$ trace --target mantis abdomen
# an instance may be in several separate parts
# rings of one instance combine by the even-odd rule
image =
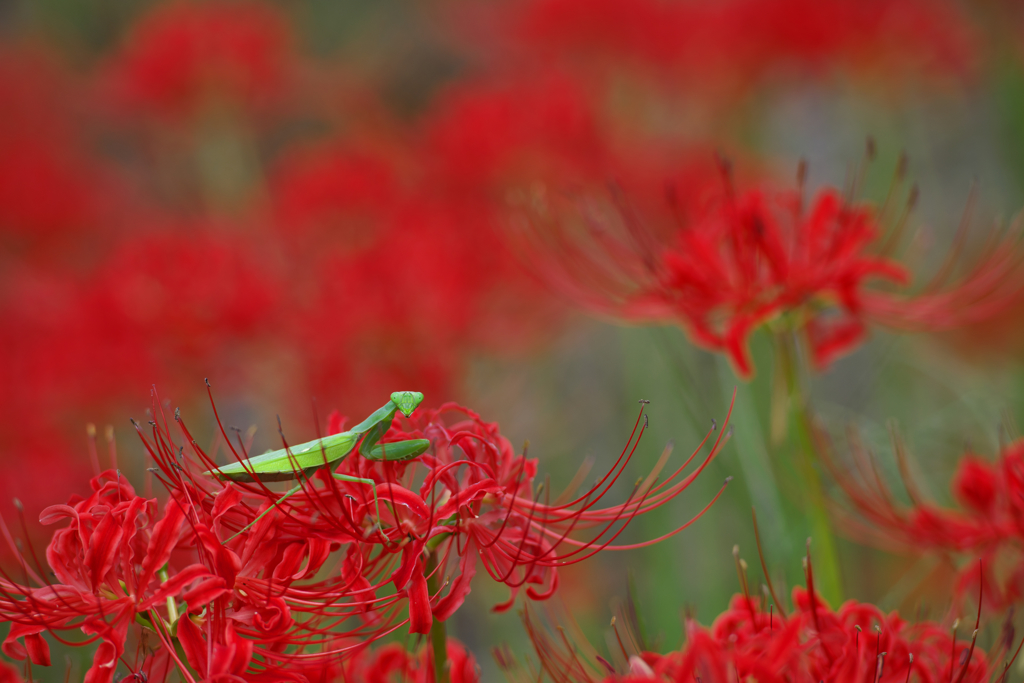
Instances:
[[[351,451],[358,440],[358,435],[339,434],[324,439],[305,443],[287,450],[281,449],[256,456],[245,461],[228,464],[209,472],[219,478],[242,482],[252,482],[257,479],[264,482],[284,481],[297,479],[303,471],[307,476],[318,468],[332,464],[340,460]]]

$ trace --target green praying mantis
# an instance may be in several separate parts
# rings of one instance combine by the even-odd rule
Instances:
[[[362,439],[359,449],[360,454],[370,460],[402,461],[416,457],[428,450],[431,441],[424,439],[413,439],[384,444],[378,443],[389,428],[397,411],[409,418],[424,398],[422,393],[411,391],[393,392],[388,402],[350,430],[288,448],[280,449],[213,469],[205,473],[218,478],[244,482],[262,481],[267,482],[294,480],[307,477],[319,468],[340,463],[355,447],[356,443]],[[379,525],[380,513],[375,482],[371,479],[336,473],[331,474],[336,480],[369,485],[372,490]],[[251,527],[290,496],[302,490],[302,483],[288,491],[271,506],[246,526],[227,540],[231,540]]]

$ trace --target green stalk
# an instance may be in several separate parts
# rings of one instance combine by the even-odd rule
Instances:
[[[787,524],[783,506],[768,450],[762,436],[763,432],[750,386],[743,383],[737,384],[736,377],[727,363],[719,358],[717,365],[723,390],[726,395],[736,386],[736,400],[731,421],[736,451],[746,487],[752,503],[763,521],[762,527],[767,547],[774,549],[776,554],[785,557],[791,550],[786,530]]]
[[[434,672],[434,683],[448,683],[447,638],[446,623],[434,617],[430,633],[430,638],[433,652]],[[432,596],[440,589],[438,575],[434,571],[437,566],[437,553],[432,550],[428,558],[426,569],[428,577],[428,590]]]
[[[173,624],[178,620],[179,616],[176,604],[173,596],[169,596],[166,600],[170,625]],[[166,566],[158,571],[158,577],[162,583],[166,582],[169,578],[169,575]]]
[[[842,602],[842,582],[835,539],[825,505],[825,498],[819,473],[814,464],[813,446],[811,432],[809,412],[803,408],[797,408],[796,432],[799,441],[805,482],[811,504],[809,512],[815,548],[814,569],[817,586],[823,597],[836,608]]]
[[[792,425],[799,453],[797,465],[802,477],[808,503],[807,510],[815,548],[814,567],[817,589],[834,608],[842,601],[842,583],[835,539],[825,504],[825,497],[820,475],[815,465],[815,452],[813,434],[813,417],[800,374],[797,367],[795,341],[791,332],[783,331],[774,335],[779,359],[779,365],[788,388],[788,407],[792,409]]]

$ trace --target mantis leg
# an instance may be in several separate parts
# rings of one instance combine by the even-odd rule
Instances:
[[[414,439],[382,444],[377,443],[390,427],[390,421],[386,424],[382,422],[368,430],[359,447],[359,451],[362,456],[370,460],[378,461],[382,460],[393,461],[407,460],[420,455],[428,450],[431,444],[428,439]]]
[[[379,457],[373,458],[372,453],[374,449],[379,449],[378,443],[391,425],[391,420],[387,420],[387,423],[379,422],[371,427],[365,434],[359,446],[359,451],[363,456],[371,459],[380,459]]]
[[[239,535],[246,531],[253,526],[266,515],[277,507],[282,502],[292,495],[303,489],[301,484],[287,491],[287,492],[272,505],[259,515],[251,522],[233,535],[224,541],[224,543],[229,542]]]
[[[428,439],[414,439],[377,445],[360,452],[365,458],[372,460],[400,461],[414,458],[429,450],[431,443]]]
[[[371,488],[374,500],[376,511],[377,526],[383,531],[380,514],[379,501],[376,490],[375,481],[368,478],[361,478],[332,472],[332,476],[337,480],[353,483],[359,483],[368,484]]]

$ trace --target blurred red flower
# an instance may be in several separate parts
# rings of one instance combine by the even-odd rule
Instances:
[[[950,284],[950,263],[920,292],[903,297],[878,284],[906,285],[911,277],[902,265],[888,255],[899,228],[884,241],[880,215],[869,204],[846,201],[835,188],[822,187],[806,206],[803,190],[774,192],[753,189],[737,194],[726,169],[725,191],[704,203],[682,202],[674,184],[668,184],[662,204],[645,214],[620,192],[609,203],[586,195],[574,200],[542,193],[523,200],[523,215],[530,228],[523,234],[536,270],[557,290],[591,311],[625,321],[675,322],[683,326],[696,344],[727,354],[739,375],[750,378],[754,370],[748,347],[749,336],[760,326],[801,333],[813,364],[820,369],[861,344],[871,322],[911,330],[941,330],[972,323],[1008,310],[1024,290],[1024,277],[1019,267],[1022,253],[1013,234],[999,240],[968,274]]]
[[[955,560],[957,568],[953,591],[957,601],[974,594],[983,583],[986,603],[999,610],[1012,606],[1024,597],[1024,552],[1020,549],[1024,538],[1024,441],[1018,440],[1003,447],[993,463],[971,452],[964,454],[951,484],[952,493],[962,507],[958,509],[938,505],[927,496],[916,482],[908,478],[903,481],[912,502],[908,505],[900,503],[878,477],[864,468],[872,466],[871,457],[856,439],[851,445],[855,467],[851,469],[839,463],[824,438],[819,438],[819,450],[849,504],[838,509],[844,524],[857,539],[897,553],[935,553]],[[903,476],[908,477],[909,467],[904,447],[897,441],[896,453]]]
[[[90,642],[101,641],[85,679],[86,683],[110,683],[125,647],[129,629],[140,619],[154,630],[162,642],[170,636],[161,628],[152,626],[162,618],[156,610],[172,603],[180,596],[187,602],[199,592],[210,599],[225,590],[223,583],[199,562],[181,568],[168,577],[165,566],[178,543],[186,513],[179,502],[171,499],[157,521],[157,501],[140,498],[120,474],[109,470],[91,481],[93,492],[88,498],[73,497],[67,505],[56,505],[44,510],[39,520],[46,525],[66,520],[71,524],[55,532],[46,552],[46,560],[58,583],[51,583],[46,569],[33,570],[25,558],[19,558],[25,577],[41,585],[33,587],[4,578],[0,583],[0,615],[13,625],[2,646],[5,654],[21,661],[27,657],[35,664],[50,665],[49,646],[40,634],[47,631],[63,642],[57,631],[80,630]]]
[[[509,74],[499,78],[461,83],[439,93],[435,105],[425,118],[423,161],[431,186],[445,193],[464,193],[468,190],[498,207],[502,204],[502,190],[515,183],[587,173],[590,178],[603,172],[602,165],[610,141],[604,137],[592,95],[583,84],[554,69],[533,74]]]
[[[257,108],[271,103],[285,91],[290,58],[290,31],[286,19],[271,5],[250,0],[245,2],[200,2],[178,0],[161,4],[145,15],[132,27],[123,50],[111,67],[114,90],[130,105],[162,115],[175,117],[193,113],[194,109],[210,101],[227,101],[235,105]]]
[[[109,218],[102,209],[121,199],[112,182],[110,170],[100,163],[90,147],[89,130],[83,127],[84,108],[79,101],[84,85],[67,72],[56,57],[40,47],[34,49],[5,46],[0,51],[0,99],[6,103],[0,115],[0,242],[9,257],[17,256],[30,262],[44,256],[64,262],[70,237],[87,233],[95,237],[109,232]]]

